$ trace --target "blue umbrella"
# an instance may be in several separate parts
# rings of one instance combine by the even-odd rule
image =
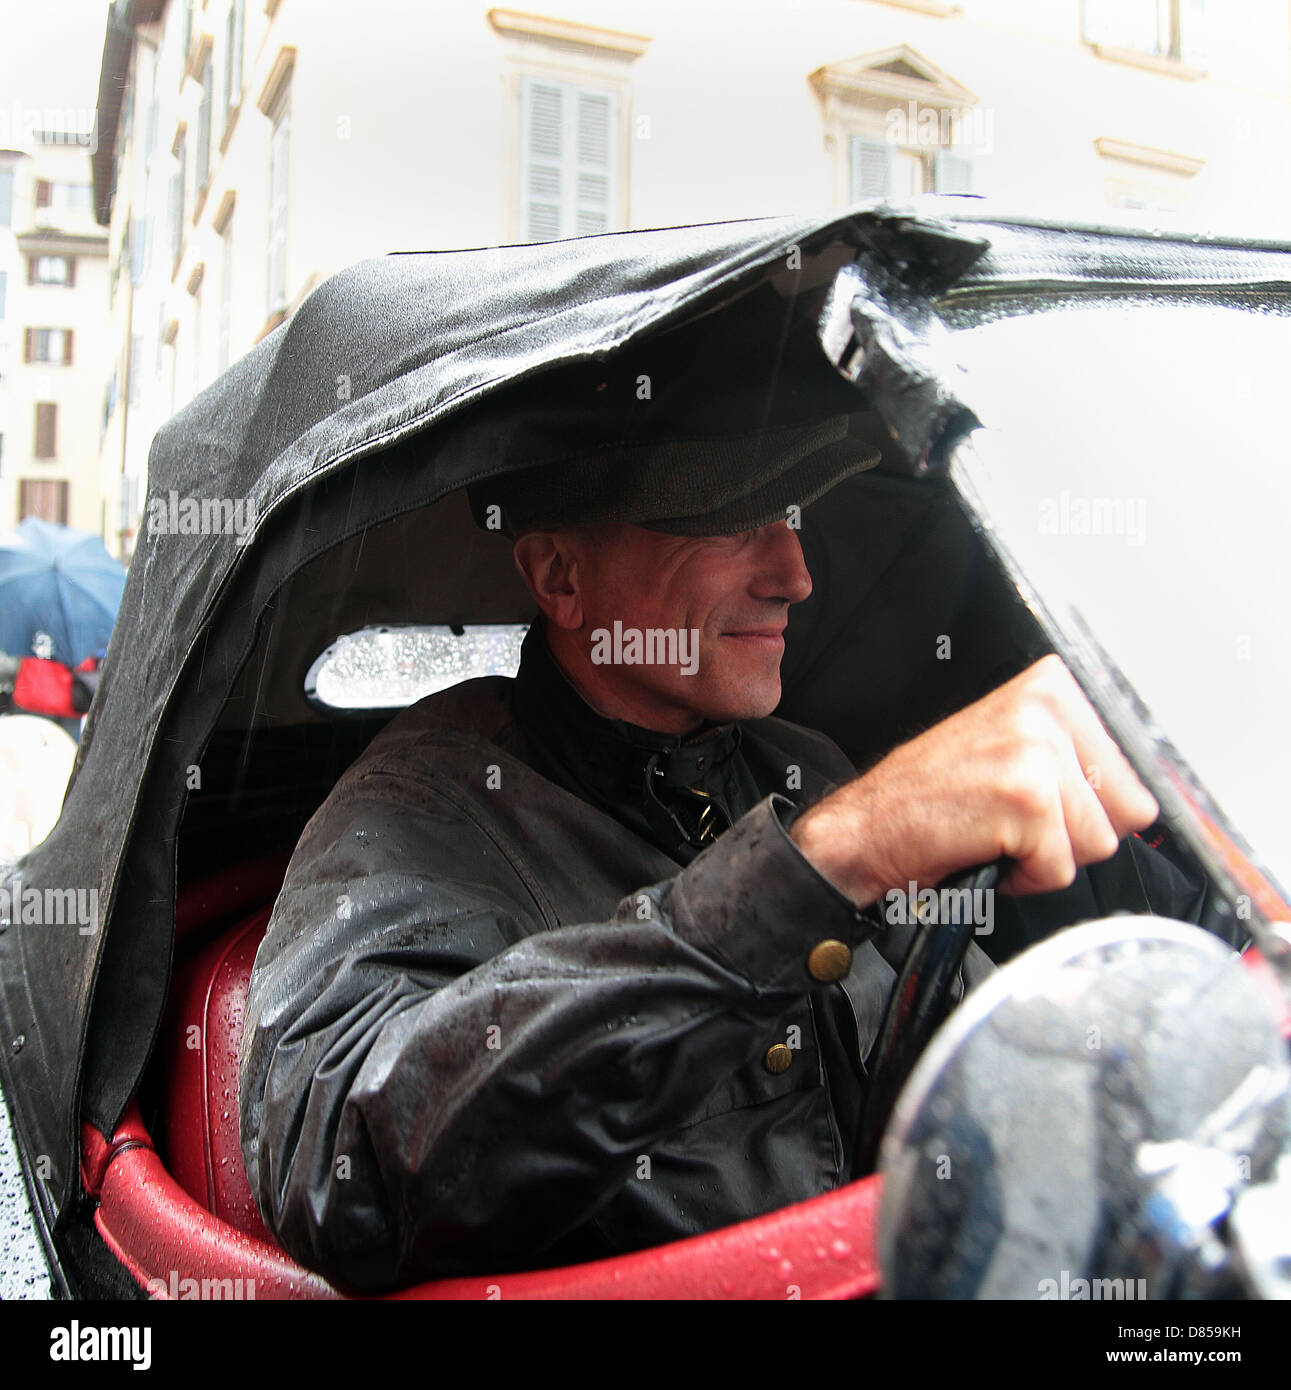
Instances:
[[[0,538],[0,649],[15,656],[38,655],[50,657],[72,667],[106,647],[120,603],[126,576],[123,567],[109,555],[99,536],[29,516]],[[41,633],[47,634],[52,645],[47,649],[36,641]]]

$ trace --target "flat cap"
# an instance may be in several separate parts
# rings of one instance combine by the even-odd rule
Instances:
[[[741,435],[607,444],[587,454],[477,483],[468,490],[473,513],[479,526],[514,536],[530,530],[627,521],[661,531],[693,536],[737,534],[786,519],[790,506],[806,507],[844,478],[878,463],[879,451],[849,433],[849,416],[836,416],[811,423],[760,430]]]

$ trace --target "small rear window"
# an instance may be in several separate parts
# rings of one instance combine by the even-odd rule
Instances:
[[[458,626],[372,626],[343,636],[329,646],[312,664],[305,681],[305,696],[317,707],[334,713],[405,708],[423,697],[475,677],[491,675],[513,676],[519,667],[520,651],[527,624]]]

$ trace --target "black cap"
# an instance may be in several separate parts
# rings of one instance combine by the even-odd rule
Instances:
[[[872,444],[849,433],[850,416],[837,416],[810,423],[763,429],[741,435],[608,444],[588,454],[478,482],[468,490],[473,514],[479,526],[513,536],[531,530],[626,521],[670,533],[696,536],[737,534],[788,518],[790,506],[805,507],[849,475],[878,464],[879,454]]]

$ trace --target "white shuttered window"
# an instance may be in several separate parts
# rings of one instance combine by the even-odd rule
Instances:
[[[617,92],[525,76],[521,80],[520,232],[526,240],[543,241],[617,230],[619,117]]]
[[[849,193],[852,202],[883,198],[899,202],[925,192],[953,194],[970,192],[972,187],[972,161],[956,149],[941,147],[911,150],[877,139],[852,134],[849,143]]]
[[[972,192],[972,161],[960,153],[947,149],[941,149],[936,152],[934,164],[934,191],[944,194],[966,194]]]
[[[850,164],[849,193],[852,202],[891,196],[894,184],[893,169],[894,146],[888,143],[852,135],[849,142]]]
[[[1205,66],[1209,57],[1209,28],[1220,12],[1220,7],[1205,0],[1083,0],[1083,35],[1087,42],[1140,51]]]

